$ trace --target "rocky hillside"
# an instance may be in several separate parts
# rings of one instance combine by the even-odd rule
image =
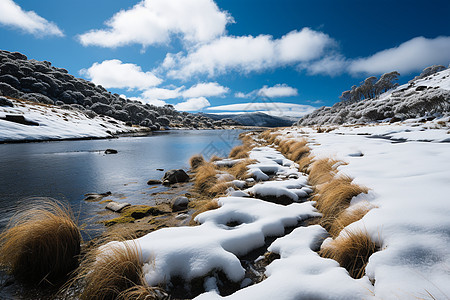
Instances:
[[[174,128],[178,127],[195,128],[220,128],[226,125],[238,125],[232,119],[224,119],[215,121],[203,115],[177,111],[170,105],[159,107],[123,98],[117,94],[113,94],[101,86],[69,74],[67,70],[52,66],[50,62],[31,59],[20,53],[0,50],[0,96],[3,96],[47,104],[54,104],[65,110],[79,110],[92,117],[99,115],[108,116],[130,124],[148,127],[153,130],[157,130],[164,126]]]
[[[377,97],[360,100],[352,100],[342,101],[337,103],[331,107],[322,107],[300,119],[297,124],[300,125],[311,125],[369,123],[367,122],[389,121],[393,122],[413,118],[443,116],[450,115],[450,69],[445,67],[437,68],[434,66],[424,70],[420,76],[417,76],[407,84],[391,89]],[[429,70],[439,71],[434,73]]]

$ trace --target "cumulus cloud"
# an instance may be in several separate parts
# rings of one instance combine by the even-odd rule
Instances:
[[[241,112],[262,112],[270,115],[277,116],[281,116],[300,117],[312,112],[317,108],[312,106],[299,104],[279,102],[251,102],[247,103],[232,104],[219,106],[208,107],[207,110],[216,111]]]
[[[183,111],[196,111],[201,110],[206,107],[210,106],[210,102],[204,97],[198,97],[196,98],[191,98],[184,102],[179,103],[174,106],[176,110]]]
[[[209,82],[207,83],[199,83],[184,91],[182,94],[184,98],[188,98],[207,97],[222,96],[228,92],[230,90],[226,87],[222,86],[216,82]]]
[[[285,84],[278,84],[272,87],[264,86],[258,91],[258,95],[263,96],[270,97],[268,98],[287,97],[294,96],[298,95],[298,90],[289,86]]]
[[[153,88],[145,90],[142,94],[143,97],[147,99],[157,99],[161,100],[174,99],[180,97],[181,93],[180,92],[183,87],[178,87],[180,88],[173,89],[157,88]]]
[[[335,76],[339,75],[346,71],[350,63],[350,61],[340,54],[334,54],[332,55],[328,55],[318,60],[311,62],[300,64],[298,67],[300,70],[305,69],[307,70],[308,74],[312,75],[323,74],[321,75]]]
[[[349,67],[350,73],[358,73],[379,74],[395,70],[401,73],[408,73],[421,70],[433,64],[442,64],[446,65],[450,60],[450,37],[446,36],[429,39],[422,37],[417,37],[401,44],[397,47],[392,48],[381,51],[369,57],[357,59],[352,61]]]
[[[167,104],[164,100],[155,99],[142,97],[125,97],[131,100],[140,101],[140,102],[145,103],[151,104],[157,106],[163,106]]]
[[[80,70],[80,74],[84,75],[89,79],[95,83],[103,86],[106,88],[122,88],[143,90],[153,86],[158,85],[163,81],[150,72],[143,72],[140,66],[129,63],[124,63],[119,60],[115,59],[113,60],[106,60],[100,63],[95,63],[89,68]]]
[[[236,70],[248,73],[254,71],[260,71],[271,68],[299,63],[319,58],[324,52],[326,48],[335,44],[334,40],[324,33],[314,31],[308,28],[304,28],[300,31],[293,31],[278,39],[274,39],[271,35],[247,36],[223,36],[209,43],[199,45],[190,49],[185,56],[181,53],[175,54],[168,54],[162,66],[164,68],[172,68],[168,73],[169,76],[176,78],[185,78],[197,74],[205,74],[212,76],[225,73],[230,70]]]
[[[84,46],[93,45],[107,47],[116,47],[131,44],[140,44],[145,47],[149,45],[168,43],[172,35],[180,35],[182,39],[188,42],[205,42],[225,33],[225,26],[233,20],[228,13],[219,9],[213,0],[144,0],[127,10],[122,10],[116,14],[106,22],[107,29],[98,29],[92,30],[79,36],[80,41]]]
[[[28,33],[38,36],[43,36],[50,35],[62,37],[64,35],[61,29],[59,29],[57,25],[43,18],[37,14],[33,11],[25,11],[18,5],[14,1],[10,0],[0,0],[0,24],[11,27],[20,29]]]

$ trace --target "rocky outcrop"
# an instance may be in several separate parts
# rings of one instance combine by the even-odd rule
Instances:
[[[46,104],[54,104],[66,109],[78,109],[90,116],[105,115],[130,124],[144,126],[156,131],[162,128],[190,128],[207,129],[220,128],[229,123],[216,123],[206,116],[176,111],[172,105],[167,105],[160,107],[124,98],[117,94],[113,94],[101,86],[69,74],[67,70],[55,67],[48,61],[29,60],[26,56],[20,53],[0,50],[0,96],[4,96]],[[8,105],[3,100],[0,105]]]

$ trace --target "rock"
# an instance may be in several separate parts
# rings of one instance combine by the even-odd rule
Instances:
[[[132,204],[127,203],[109,202],[106,206],[105,208],[115,212],[119,212],[124,208],[129,206]]]
[[[13,107],[14,105],[10,100],[4,97],[1,97],[0,95],[0,106],[6,106]]]
[[[107,149],[103,152],[106,154],[116,154],[119,152],[117,150],[113,149]]]
[[[150,185],[162,184],[162,181],[154,179],[149,179],[151,180],[148,180],[147,184]]]
[[[160,171],[164,171],[164,169],[162,168],[158,168],[155,170]]]
[[[189,203],[189,199],[186,197],[182,196],[174,199],[174,200],[172,203],[172,211],[174,212],[181,211],[187,209]]]
[[[170,184],[184,182],[188,182],[190,178],[189,177],[187,173],[182,169],[174,169],[166,172],[162,180],[164,184],[167,180],[168,184]]]
[[[188,215],[190,214],[183,213],[178,214],[175,218],[175,219],[179,220],[183,220],[191,216]]]
[[[5,115],[4,119],[3,117],[4,120],[17,123],[30,126],[39,126],[39,123],[25,119],[26,118],[22,115]]]

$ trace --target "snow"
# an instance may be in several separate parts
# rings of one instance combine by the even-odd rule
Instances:
[[[161,229],[135,240],[141,246],[145,277],[150,285],[168,286],[175,275],[187,281],[204,276],[205,292],[195,299],[400,299],[429,298],[444,299],[450,297],[450,218],[449,196],[450,192],[450,150],[448,126],[437,123],[448,119],[439,119],[421,124],[417,119],[402,123],[358,126],[341,126],[328,133],[318,133],[312,128],[292,128],[280,130],[282,140],[306,137],[315,159],[330,157],[344,161],[338,168],[338,174],[354,177],[354,183],[368,187],[371,191],[353,198],[348,211],[363,205],[373,207],[362,219],[347,226],[336,239],[344,238],[346,230],[364,230],[381,246],[381,250],[372,255],[361,279],[354,279],[334,260],[321,258],[316,251],[331,241],[325,229],[318,225],[297,228],[285,235],[285,227],[297,226],[301,220],[320,215],[313,206],[314,202],[295,203],[313,190],[307,184],[307,176],[299,172],[296,164],[271,147],[255,147],[249,156],[257,162],[248,166],[249,172],[262,181],[245,190],[230,190],[229,196],[219,198],[220,208],[200,214],[195,218],[201,225],[194,227],[181,227]],[[266,267],[265,274],[267,278],[254,285],[246,276],[239,257],[263,245],[267,236],[278,237],[267,249],[281,256]],[[216,279],[210,272],[222,271],[228,279],[240,283],[241,289],[226,297],[219,295]],[[291,197],[293,204],[282,205],[248,197],[248,194]],[[244,187],[243,181],[234,181],[235,188]]]
[[[130,127],[125,125],[125,123],[108,117],[103,117],[97,116],[92,119],[82,112],[77,110],[66,110],[53,105],[44,105],[31,102],[12,100],[9,100],[15,105],[12,107],[0,106],[0,141],[4,142],[13,141],[30,141],[71,139],[97,137],[112,137],[112,134],[131,132],[137,132],[143,129],[139,127]],[[22,115],[26,120],[36,122],[40,125],[36,126],[25,125],[9,121],[3,120],[6,115]]]

